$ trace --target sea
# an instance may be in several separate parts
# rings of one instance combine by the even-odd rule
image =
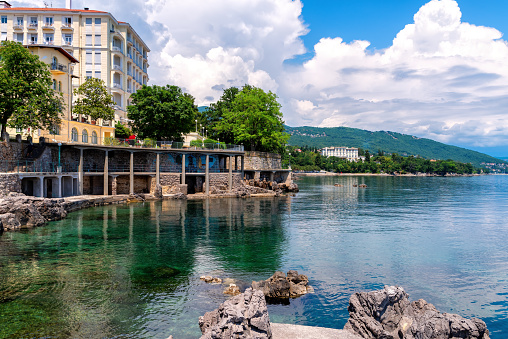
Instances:
[[[175,339],[200,338],[198,318],[228,298],[223,293],[225,284],[207,284],[199,278],[209,274],[245,288],[253,281],[267,279],[276,271],[296,270],[307,276],[315,292],[288,301],[267,305],[271,322],[327,327],[341,329],[347,323],[349,298],[354,292],[371,291],[390,285],[402,286],[412,300],[425,299],[441,311],[484,319],[493,339],[508,339],[508,175],[464,177],[321,176],[298,179],[300,193],[274,198],[223,199],[158,201],[99,207],[70,213],[67,218],[36,229],[2,233],[0,239],[0,338],[166,338],[173,334]]]

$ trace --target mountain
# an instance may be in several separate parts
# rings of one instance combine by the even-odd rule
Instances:
[[[380,150],[389,153],[396,153],[407,156],[410,155],[418,156],[429,159],[450,159],[479,166],[481,162],[497,163],[501,163],[502,161],[491,156],[478,152],[455,146],[448,145],[428,139],[403,134],[394,132],[382,131],[373,132],[354,128],[342,127],[323,128],[317,127],[293,127],[285,126],[287,131],[291,136],[289,141],[290,145],[299,146],[307,146],[319,148],[337,146],[355,147],[367,150],[372,154],[376,154]]]

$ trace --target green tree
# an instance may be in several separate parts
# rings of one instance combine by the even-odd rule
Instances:
[[[216,128],[223,118],[225,112],[233,110],[233,102],[240,91],[237,87],[232,87],[224,90],[223,94],[219,100],[215,103],[210,104],[208,108],[198,116],[199,123],[207,129],[207,135],[209,138],[222,140],[227,143],[234,143],[234,136],[230,130],[227,130],[219,132]]]
[[[197,107],[194,103],[194,98],[190,95],[184,92],[177,86],[159,86],[155,85],[149,86],[145,85],[135,93],[131,95],[132,105],[128,107],[128,118],[134,121],[131,124],[133,132],[142,138],[152,138],[158,140],[169,140],[178,141],[182,140],[182,134],[191,132],[195,127],[194,122],[197,112]]]
[[[74,90],[74,94],[78,97],[75,102],[73,108],[73,113],[88,116],[93,120],[101,119],[106,120],[112,120],[114,117],[114,111],[113,107],[114,103],[112,96],[107,91],[107,90],[103,80],[96,78],[89,78],[82,84],[78,88]]]
[[[52,89],[52,80],[48,65],[39,60],[38,56],[31,54],[29,50],[23,47],[20,43],[8,41],[2,41],[0,45],[0,122],[2,126],[1,135],[5,134],[6,126],[36,129],[50,129],[61,124],[61,116],[64,106],[62,96]]]
[[[115,126],[115,136],[118,138],[125,139],[130,137],[132,133],[130,129],[119,122],[117,122]]]
[[[217,131],[221,133],[227,131],[231,131],[234,136],[234,142],[238,144],[243,143],[251,150],[282,153],[289,137],[285,130],[280,109],[280,105],[277,101],[277,96],[271,92],[266,93],[262,89],[247,85],[236,95],[231,108],[224,111],[223,118],[217,125]]]

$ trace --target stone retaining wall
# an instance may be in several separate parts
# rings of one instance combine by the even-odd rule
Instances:
[[[221,173],[219,174],[210,174],[210,189],[211,191],[213,186],[214,187],[219,190],[227,190],[228,188],[228,178],[229,174],[227,173]],[[232,176],[232,184],[233,188],[238,188],[242,186],[243,186],[243,181],[240,173],[233,173]]]
[[[21,180],[18,174],[0,174],[0,195],[7,195],[11,192],[14,192],[21,193]]]
[[[179,186],[180,184],[181,178],[180,180],[181,176],[180,174],[162,174],[161,172],[160,177],[160,183],[162,191],[162,194],[168,194],[180,192]]]
[[[244,169],[247,170],[261,170],[280,169],[282,168],[281,159],[281,155],[272,153],[250,151],[252,152],[245,152],[245,156]]]

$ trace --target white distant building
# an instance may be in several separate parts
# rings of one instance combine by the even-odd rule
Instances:
[[[321,150],[321,155],[327,157],[332,156],[349,160],[350,161],[357,161],[359,158],[358,152],[358,148],[338,147],[326,147]]]

